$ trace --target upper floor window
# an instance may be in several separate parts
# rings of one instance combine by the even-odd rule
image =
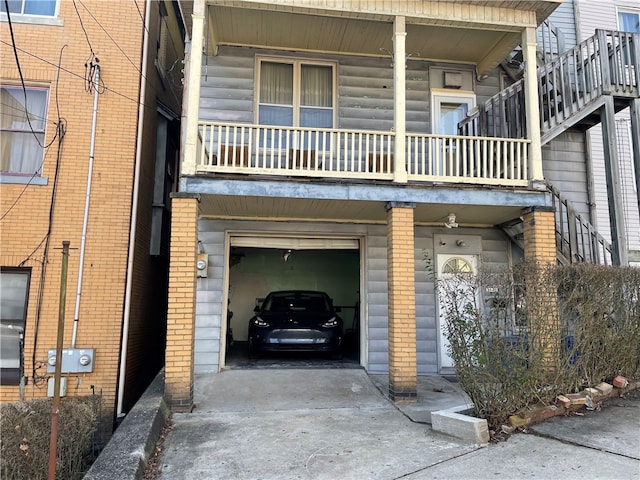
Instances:
[[[30,275],[30,269],[22,268],[2,268],[0,274],[0,385],[18,385],[22,376],[23,358],[23,341],[26,317]]]
[[[8,0],[9,14],[24,15],[29,15],[46,16],[51,17],[56,16],[57,10],[57,0]],[[3,0],[0,4],[0,12],[6,13],[7,11],[5,2]]]
[[[634,33],[640,33],[640,11],[618,11],[618,17],[619,29],[622,31]]]
[[[0,85],[0,100],[2,108],[0,110],[0,155],[1,173],[5,173],[29,175],[40,174],[43,160],[43,146],[45,142],[45,132],[48,90],[41,88],[26,88],[26,100],[25,91],[21,86]]]
[[[300,60],[259,59],[258,115],[258,123],[265,125],[324,128],[332,128],[334,123],[334,107],[335,95],[334,68],[333,64],[312,62]]]

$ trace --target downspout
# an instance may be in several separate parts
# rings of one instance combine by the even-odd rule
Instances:
[[[145,74],[140,75],[140,91],[138,103],[138,123],[136,143],[136,154],[134,172],[134,182],[133,186],[129,244],[128,249],[127,269],[121,343],[118,385],[116,418],[120,418],[123,414],[124,389],[126,376],[126,365],[130,319],[133,276],[133,271],[135,252],[136,228],[137,224],[139,187],[141,165],[143,132],[146,89],[146,81]],[[143,43],[143,51],[141,67],[141,72],[146,70],[148,60],[151,0],[146,0],[146,4]]]
[[[92,176],[94,159],[96,128],[98,108],[99,85],[100,73],[100,66],[96,62],[95,67],[93,81],[94,95],[89,158],[84,212],[81,239],[81,243],[79,257],[77,288],[71,343],[70,347],[75,349],[78,328],[80,303],[82,290],[83,268],[85,255],[86,239],[91,192]]]

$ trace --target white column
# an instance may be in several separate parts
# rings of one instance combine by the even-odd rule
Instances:
[[[528,139],[531,141],[529,155],[529,163],[530,167],[529,178],[530,182],[542,182],[544,179],[542,165],[540,121],[538,91],[537,85],[536,42],[536,31],[534,27],[527,27],[523,32],[522,37],[523,51],[525,66],[524,78],[526,118],[528,135]]]
[[[393,37],[394,47],[393,63],[394,67],[394,128],[395,132],[394,155],[394,182],[406,183],[408,181],[405,156],[406,114],[406,37],[405,16],[396,16],[394,20],[394,33]]]
[[[192,24],[192,35],[190,49],[188,55],[186,78],[185,86],[186,100],[185,118],[186,122],[186,139],[183,150],[181,174],[188,175],[194,174],[196,170],[196,158],[198,150],[198,128],[201,73],[204,38],[204,29],[206,5],[206,0],[195,0],[193,5]]]

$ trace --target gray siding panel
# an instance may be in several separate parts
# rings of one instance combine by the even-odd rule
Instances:
[[[366,369],[371,372],[388,372],[388,301],[386,233],[386,226],[334,225],[330,228],[323,224],[322,232],[365,237],[364,295],[362,299],[365,313],[362,325],[367,337],[367,357],[365,363]],[[425,255],[433,256],[433,234],[442,230],[419,226],[415,232],[416,333],[418,368],[418,374],[436,373],[438,366],[438,336],[434,277],[426,270]],[[209,268],[209,276],[198,280],[196,315],[195,373],[217,372],[219,368],[223,304],[224,268]],[[314,231],[314,224],[225,221],[202,219],[199,224],[199,236],[205,251],[212,255],[211,265],[224,265],[225,240],[227,231],[267,232],[279,232],[296,235],[290,232]],[[495,229],[472,230],[468,233],[482,236],[482,264],[494,266],[505,265],[509,262],[508,240],[502,231]]]
[[[549,19],[553,25],[560,29],[564,43],[565,51],[576,45],[576,32],[575,23],[574,4],[573,0],[564,0],[561,5],[557,7],[555,11],[550,15]]]
[[[586,152],[585,135],[582,131],[570,131],[564,133],[543,147],[542,153],[543,157],[543,168],[545,175],[558,190],[571,202],[581,215],[589,219],[589,213],[587,188]]]
[[[361,57],[305,54],[306,58],[336,61],[338,75],[337,96],[337,128],[386,131],[393,127],[393,69],[389,58],[378,59]],[[200,106],[200,118],[209,121],[251,123],[255,121],[254,104],[255,55],[272,55],[287,56],[279,52],[233,47],[221,47],[217,56],[206,56],[202,71]],[[407,66],[406,96],[407,132],[430,132],[428,69],[431,63],[423,61],[408,61]]]

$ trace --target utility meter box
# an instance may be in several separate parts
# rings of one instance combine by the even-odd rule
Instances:
[[[67,378],[65,377],[60,378],[59,393],[59,397],[65,397],[67,390]],[[54,392],[55,378],[49,378],[47,385],[47,393],[48,397],[54,397]]]
[[[61,373],[89,373],[93,371],[94,367],[95,353],[95,349],[81,349],[71,348],[62,350]],[[56,349],[52,349],[48,351],[47,368],[47,373],[55,373],[56,355]]]

